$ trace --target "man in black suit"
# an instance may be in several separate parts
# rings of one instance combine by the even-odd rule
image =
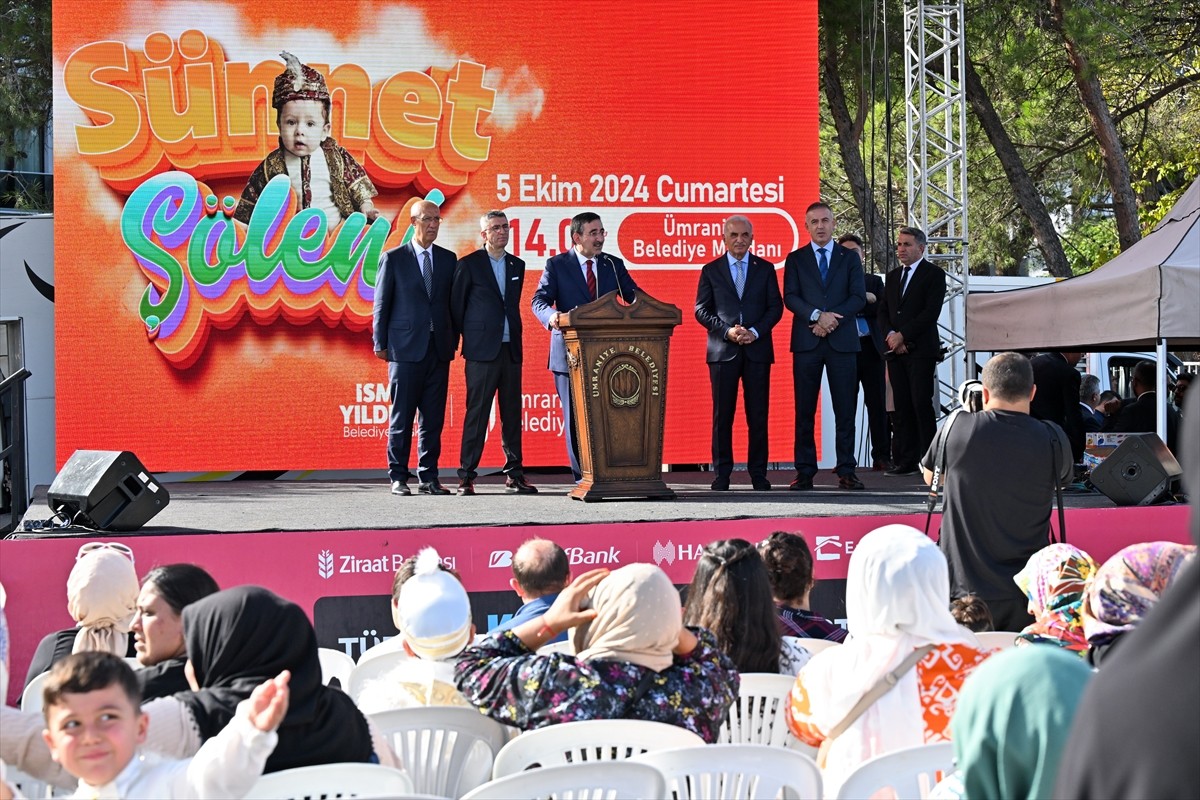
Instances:
[[[1156,374],[1156,364],[1152,361],[1145,360],[1137,362],[1132,371],[1130,385],[1135,395],[1135,399],[1105,401],[1100,407],[1107,418],[1103,430],[1109,432],[1155,432],[1157,428],[1157,411],[1159,402],[1155,388]],[[1167,417],[1167,446],[1173,453],[1178,452],[1177,434],[1180,423],[1180,413],[1168,403],[1166,407]]]
[[[448,385],[449,362],[453,359],[456,342],[450,313],[449,300],[456,259],[453,252],[435,245],[441,220],[438,205],[424,200],[413,205],[411,221],[415,232],[410,242],[383,253],[376,278],[373,314],[374,355],[388,362],[390,394],[392,402],[387,447],[388,467],[392,495],[410,495],[408,461],[410,453],[414,415],[419,413],[418,442],[418,491],[423,494],[441,495],[450,494],[439,482],[438,467]]]
[[[893,466],[886,474],[892,476],[917,475],[919,460],[927,450],[937,430],[934,401],[936,366],[941,359],[939,334],[937,324],[946,293],[946,275],[941,269],[923,259],[926,243],[925,232],[913,227],[901,227],[897,237],[897,256],[903,268],[891,271],[886,277],[884,295],[878,311],[878,322],[881,330],[886,330],[885,340],[888,350],[888,375],[891,383],[895,408]]]
[[[724,239],[727,252],[702,268],[695,303],[695,318],[708,330],[707,355],[713,402],[712,457],[715,476],[710,488],[717,491],[728,490],[733,464],[732,428],[736,411],[739,379],[742,385],[748,436],[747,468],[754,490],[767,491],[772,487],[766,476],[768,457],[768,425],[770,374],[774,353],[771,332],[782,316],[783,304],[773,264],[749,252],[753,239],[753,229],[749,218],[733,214],[724,221]]]
[[[1096,408],[1100,403],[1100,381],[1097,376],[1089,374],[1082,374],[1079,395],[1079,410],[1085,437],[1087,432],[1100,432],[1105,421],[1105,416]]]
[[[532,494],[538,490],[524,478],[522,456],[522,329],[520,305],[526,262],[506,252],[510,228],[505,212],[494,210],[481,217],[481,236],[485,246],[458,261],[452,286],[450,306],[455,328],[462,335],[462,355],[465,360],[466,400],[460,459],[458,495],[475,495],[474,484],[486,437],[492,400],[498,395],[502,450],[505,455],[506,490],[511,493]]]
[[[1075,367],[1084,354],[1080,352],[1045,352],[1034,357],[1031,362],[1037,391],[1032,401],[1030,414],[1037,419],[1055,422],[1066,434],[1071,447],[1074,463],[1079,464],[1083,459],[1085,436],[1082,416],[1078,412],[1078,406],[1082,376]]]
[[[872,470],[879,471],[890,469],[891,433],[886,408],[886,368],[884,357],[886,346],[877,321],[878,303],[884,292],[883,277],[865,271],[865,254],[863,241],[856,234],[846,234],[838,238],[838,243],[857,254],[864,264],[864,283],[866,291],[866,305],[856,316],[856,325],[860,343],[860,350],[857,356],[857,378],[861,387],[866,410],[871,442]]]
[[[805,221],[812,243],[789,254],[784,265],[784,304],[794,315],[791,337],[795,407],[794,459],[797,475],[788,488],[794,491],[812,489],[817,463],[814,428],[822,371],[826,373],[835,419],[836,471],[841,489],[862,490],[864,486],[855,474],[855,415],[857,404],[857,355],[860,345],[854,318],[866,303],[863,272],[860,256],[832,241],[835,219],[829,206],[818,200],[806,209]]]
[[[591,302],[612,291],[618,290],[625,301],[633,303],[638,288],[621,260],[602,252],[606,234],[599,215],[593,212],[583,212],[572,218],[570,228],[573,246],[571,250],[549,258],[531,301],[532,312],[552,334],[547,368],[552,372],[561,406],[566,448],[574,479],[578,482],[582,476],[576,448],[570,397],[570,374],[563,334],[559,327],[559,317],[577,306]]]

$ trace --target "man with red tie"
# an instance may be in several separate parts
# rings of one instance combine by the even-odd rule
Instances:
[[[547,368],[552,372],[561,406],[564,438],[574,479],[578,482],[582,477],[574,435],[570,395],[569,366],[562,332],[559,328],[560,315],[618,289],[625,302],[633,302],[637,289],[622,260],[602,252],[606,234],[599,215],[593,212],[584,212],[572,218],[570,227],[573,249],[548,259],[531,304],[533,313],[552,335]]]

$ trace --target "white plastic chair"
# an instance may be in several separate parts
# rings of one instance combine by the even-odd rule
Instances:
[[[540,768],[499,778],[484,784],[463,796],[462,800],[511,800],[515,798],[532,798],[553,797],[559,800],[648,800],[666,797],[666,783],[661,772],[652,766],[631,761],[609,761],[603,762],[572,764]]]
[[[508,728],[472,708],[440,706],[391,710],[369,715],[371,721],[379,732],[386,737],[411,777],[416,791],[450,798],[454,798],[490,780],[494,759],[509,740]]]
[[[942,778],[953,770],[954,757],[952,743],[942,742],[899,750],[870,759],[853,771],[840,788],[837,794],[838,800],[851,800],[870,797],[882,789],[891,788],[897,800],[923,800]]]
[[[545,767],[573,763],[625,760],[648,751],[669,748],[700,746],[706,744],[698,735],[681,727],[647,720],[620,719],[616,720],[594,720],[564,723],[524,732],[505,746],[496,757],[492,778],[500,778],[521,772],[535,766]]]
[[[822,775],[815,761],[805,754],[779,747],[755,744],[716,744],[699,747],[652,751],[636,757],[634,761],[651,765],[658,769],[666,779],[668,797],[685,800],[817,800],[822,797]]]
[[[399,664],[412,658],[403,651],[382,654],[361,662],[354,666],[343,686],[347,694],[357,702],[366,683],[372,680],[379,679],[391,671]]]
[[[52,798],[56,791],[60,791],[45,781],[36,779],[24,772],[7,765],[4,771],[6,781],[19,792],[19,795],[32,800],[40,800],[44,798]]]
[[[974,633],[981,646],[986,649],[1006,649],[1014,647],[1017,639],[1018,633],[1005,631],[987,631]]]
[[[354,660],[344,652],[328,648],[318,647],[318,655],[322,673],[322,683],[328,686],[333,678],[338,679],[340,688],[345,692],[348,686],[350,676],[356,666]]]
[[[788,699],[795,682],[793,676],[771,673],[741,673],[739,694],[718,734],[718,744],[758,744],[783,747],[800,752],[815,758],[818,750],[796,738],[787,727]]]
[[[20,710],[31,713],[41,713],[43,706],[43,686],[49,675],[48,671],[35,676],[23,690],[20,701]]]
[[[399,797],[413,792],[412,779],[402,771],[376,764],[362,763],[335,763],[283,770],[262,776],[245,797],[249,800],[322,800],[329,798],[366,798]]]
[[[830,647],[835,647],[842,643],[826,639],[786,636],[782,638],[790,641],[814,655]]]

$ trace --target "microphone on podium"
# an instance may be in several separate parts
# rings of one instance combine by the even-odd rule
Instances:
[[[614,262],[607,254],[602,252],[601,254],[612,270],[617,291],[619,296],[624,303],[629,304],[631,301],[625,298],[620,282],[618,273]]]

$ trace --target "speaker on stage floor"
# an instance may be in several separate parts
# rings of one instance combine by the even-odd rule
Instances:
[[[78,450],[67,461],[50,486],[47,497],[50,508],[77,525],[108,531],[133,531],[143,526],[169,503],[169,493],[149,472],[132,452]]]
[[[1159,437],[1152,433],[1128,434],[1122,443],[1098,466],[1092,472],[1090,478],[1093,485],[1119,505],[1147,505],[1160,498],[1171,482],[1181,474],[1182,470],[1177,460]]]

